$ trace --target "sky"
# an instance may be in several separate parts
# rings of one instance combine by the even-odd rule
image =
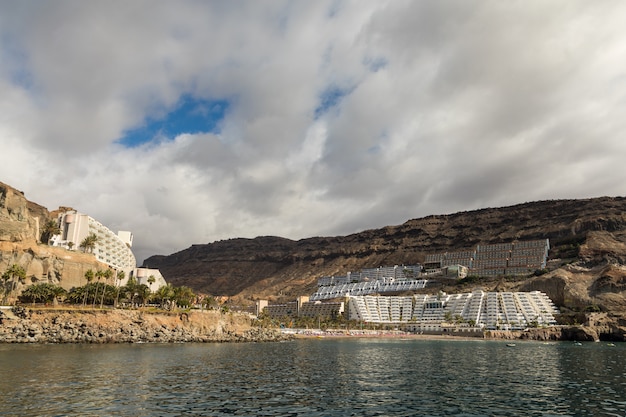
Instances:
[[[52,210],[65,205],[90,215],[113,230],[130,230],[134,236],[133,250],[140,264],[150,255],[175,253],[190,246],[232,238],[274,235],[296,240],[316,236],[337,236],[397,224],[419,217],[543,200],[625,195],[626,171],[626,2],[573,0],[530,1],[310,1],[306,0],[162,1],[0,0],[0,180],[23,191],[27,198]]]

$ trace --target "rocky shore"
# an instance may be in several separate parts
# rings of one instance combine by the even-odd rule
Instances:
[[[547,328],[531,329],[523,331],[511,331],[493,330],[485,331],[484,336],[485,339],[525,340],[548,341],[601,341],[596,329],[584,326],[556,326]],[[622,341],[622,339],[617,338],[608,338],[605,340],[616,341]]]
[[[288,340],[291,336],[281,334],[278,330],[253,327],[249,315],[237,313],[224,313],[217,311],[200,311],[169,313],[114,309],[115,310],[33,309],[20,307],[0,310],[0,343],[170,343],[193,342],[266,342]]]

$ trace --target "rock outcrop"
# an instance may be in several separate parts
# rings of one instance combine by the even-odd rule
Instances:
[[[93,255],[50,246],[39,243],[40,227],[52,216],[47,209],[26,199],[23,193],[5,184],[0,182],[0,274],[14,264],[21,266],[26,272],[26,282],[17,282],[14,295],[20,293],[23,288],[34,283],[43,282],[59,285],[67,290],[73,287],[85,284],[84,274],[89,269],[103,269],[107,266],[97,261]]]
[[[252,326],[250,317],[242,313],[224,313],[217,311],[202,311],[171,313],[153,313],[134,310],[34,310],[24,307],[18,307],[11,310],[0,310],[0,343],[169,343],[192,342],[263,342],[287,340],[290,336],[282,335],[279,330],[259,328]]]
[[[17,242],[29,241],[36,242],[39,238],[40,225],[47,219],[49,214],[47,209],[26,199],[23,193],[1,182],[0,183],[0,241]]]

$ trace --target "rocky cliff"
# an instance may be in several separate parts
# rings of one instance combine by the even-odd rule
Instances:
[[[89,269],[101,269],[106,267],[96,260],[93,255],[53,247],[39,243],[41,231],[39,227],[52,217],[50,213],[46,208],[26,199],[23,193],[5,184],[0,182],[0,274],[12,265],[17,264],[26,269],[26,282],[17,282],[16,293],[20,292],[23,287],[39,282],[47,282],[61,286],[66,289],[85,284],[84,273]]]
[[[47,209],[35,203],[29,201],[25,198],[23,193],[1,182],[0,183],[0,241],[16,242],[31,241],[37,241],[39,238],[39,231],[40,225],[48,218],[49,214]]]

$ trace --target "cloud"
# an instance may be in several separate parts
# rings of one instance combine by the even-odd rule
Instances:
[[[139,260],[154,254],[170,254],[194,244],[229,238],[276,235],[297,239],[313,236],[345,234],[402,222],[416,217],[551,198],[574,198],[623,194],[624,173],[619,169],[626,147],[620,136],[625,129],[626,75],[622,62],[626,52],[626,7],[621,2],[471,3],[456,1],[388,2],[371,1],[271,2],[70,2],[47,3],[25,1],[0,3],[0,180],[23,190],[30,199],[48,207],[72,206],[91,215],[113,229],[130,230],[135,234],[135,251]]]

